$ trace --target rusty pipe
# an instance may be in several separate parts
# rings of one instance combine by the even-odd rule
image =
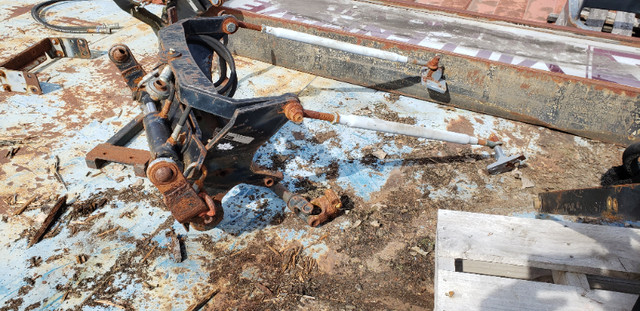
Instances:
[[[335,123],[339,122],[340,117],[338,113],[331,114],[333,113],[327,113],[304,109],[303,112],[304,117],[314,119],[326,121],[333,123]]]

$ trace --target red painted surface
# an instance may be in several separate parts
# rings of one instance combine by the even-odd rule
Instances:
[[[567,0],[415,0],[415,3],[438,6],[445,8],[466,10],[470,13],[474,13],[489,14],[498,17],[506,17],[522,19],[524,21],[546,22],[547,18],[550,13],[560,13]]]
[[[472,0],[416,0],[416,3],[426,4],[439,6],[458,9],[467,9],[468,5],[470,4]]]
[[[522,18],[526,20],[545,22],[547,17],[550,13],[559,13],[562,9],[567,0],[530,0],[526,11]]]

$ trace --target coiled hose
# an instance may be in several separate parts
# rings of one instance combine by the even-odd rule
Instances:
[[[237,88],[238,81],[235,64],[232,54],[222,42],[213,37],[206,35],[192,35],[187,38],[187,43],[198,43],[203,44],[209,48],[218,55],[218,63],[220,74],[219,79],[215,82],[212,81],[218,93],[224,96],[233,97]],[[205,72],[209,78],[210,77],[210,73]]]
[[[49,23],[42,18],[41,13],[42,9],[59,2],[68,1],[79,1],[77,0],[50,0],[35,5],[31,10],[31,14],[34,19],[39,23],[50,29],[57,31],[69,33],[111,33],[113,29],[118,29],[120,28],[119,24],[103,24],[96,26],[76,26],[54,25]],[[78,0],[83,1],[85,0]]]

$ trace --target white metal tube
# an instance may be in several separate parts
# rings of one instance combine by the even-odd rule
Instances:
[[[347,115],[340,115],[339,118],[338,123],[351,127],[375,131],[395,134],[399,134],[430,139],[462,144],[479,145],[479,139],[464,134],[446,131],[431,129],[420,126],[416,126],[376,119],[361,116]]]
[[[282,28],[273,27],[262,25],[262,31],[265,33],[270,34],[276,37],[316,45],[347,52],[372,57],[397,62],[406,63],[409,61],[408,57],[396,53],[349,43],[339,41]]]

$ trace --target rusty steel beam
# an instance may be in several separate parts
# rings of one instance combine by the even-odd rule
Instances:
[[[607,82],[549,72],[438,50],[326,28],[308,24],[260,15],[250,12],[225,8],[225,13],[235,15],[238,19],[248,23],[280,27],[355,44],[386,50],[417,59],[429,59],[441,54],[440,62],[446,69],[444,73],[449,89],[444,95],[427,89],[420,82],[420,66],[409,64],[401,64],[353,54],[275,37],[249,29],[240,29],[231,38],[229,45],[231,51],[238,55],[321,76],[425,100],[434,101],[446,105],[546,127],[593,139],[624,145],[640,141],[640,89]],[[209,14],[214,15],[219,13],[212,10]]]

